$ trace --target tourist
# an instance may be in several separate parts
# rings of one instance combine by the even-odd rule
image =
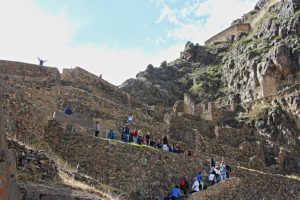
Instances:
[[[65,108],[64,113],[67,115],[71,115],[73,113],[72,110],[69,105]]]
[[[226,165],[226,177],[227,179],[230,178],[231,167],[227,164]]]
[[[142,140],[142,144],[145,145],[147,145],[147,140],[145,136]]]
[[[131,112],[128,117],[128,124],[133,125],[133,114]]]
[[[111,129],[108,134],[108,138],[111,139],[115,139],[116,137],[116,133],[112,130],[114,129]]]
[[[146,144],[149,145],[150,145],[150,132],[147,132],[146,136],[145,140],[146,138]]]
[[[143,143],[143,139],[144,135],[141,129],[138,130],[138,135],[137,142],[138,144],[142,144]]]
[[[157,139],[155,144],[154,147],[158,148],[162,148],[162,143],[161,145],[160,139]]]
[[[42,67],[44,63],[48,61],[47,60],[43,60],[38,57],[40,67],[41,65]]]
[[[182,179],[180,181],[180,188],[183,192],[185,196],[187,194],[189,189],[189,185],[187,180],[186,177],[182,177]]]
[[[199,192],[200,191],[199,188],[199,182],[196,177],[195,180],[193,184],[191,193]]]
[[[130,133],[129,129],[128,125],[129,126],[127,123],[126,125],[122,130],[122,139],[123,137],[122,141],[127,142],[129,141],[129,131]]]
[[[177,153],[184,153],[184,152],[180,146],[178,145],[180,144],[176,144],[174,148],[174,152]]]
[[[214,170],[216,173],[215,174],[217,183],[218,182],[222,181],[221,180],[221,170],[219,162],[216,162]]]
[[[95,132],[95,136],[98,137],[100,133],[100,125],[98,121],[96,121]]]
[[[171,144],[169,146],[168,144],[169,150],[169,152],[174,152],[174,146],[175,145]]]
[[[211,167],[215,167],[215,162],[213,158],[211,158],[211,162],[210,165]]]
[[[203,180],[202,175],[202,173],[200,171],[197,176],[197,180],[199,181]]]
[[[169,148],[167,144],[163,144],[162,146],[162,150],[169,152]]]
[[[137,143],[138,131],[137,132],[136,127],[132,132],[133,142]]]
[[[208,179],[211,183],[211,186],[215,184],[216,178],[215,174],[216,175],[215,169],[214,171],[214,168],[211,168],[211,169]]]
[[[227,172],[225,162],[223,161],[220,167],[221,169],[221,181],[226,180],[226,170]]]
[[[176,185],[171,191],[171,199],[173,200],[177,200],[183,195],[180,190],[178,186]]]
[[[168,146],[168,140],[167,136],[164,136],[163,140],[163,144],[167,144]]]
[[[155,147],[156,143],[155,141],[156,141],[155,137],[154,136],[152,141],[150,138],[149,143],[149,145],[153,147]]]
[[[207,185],[205,184],[203,180],[198,181],[199,183],[199,190],[202,190],[207,189]]]

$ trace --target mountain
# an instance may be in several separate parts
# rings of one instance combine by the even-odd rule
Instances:
[[[299,45],[300,23],[300,0],[260,0],[252,11],[233,22],[231,26],[207,40],[203,46],[188,41],[179,58],[169,63],[164,62],[158,67],[148,65],[146,70],[137,74],[136,79],[129,79],[119,88],[79,67],[63,70],[61,74],[56,68],[11,61],[0,61],[0,199],[20,200],[81,199],[147,199],[168,194],[171,188],[184,176],[192,183],[196,175],[201,171],[205,182],[209,183],[207,179],[210,170],[209,164],[212,157],[217,161],[225,161],[232,169],[229,179],[198,193],[185,197],[190,199],[298,199],[300,195],[300,64]],[[131,112],[135,123],[127,125],[130,130],[139,129],[145,134],[149,133],[153,141],[167,139],[170,146],[181,146],[184,153],[172,153],[147,145],[121,142],[121,130],[127,123],[127,117]],[[117,140],[106,139],[106,133],[112,129],[117,133]],[[100,124],[100,137],[93,136],[96,122]],[[74,114],[67,116],[63,112],[69,104]]]

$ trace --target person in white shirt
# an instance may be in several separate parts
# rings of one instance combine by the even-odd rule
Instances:
[[[133,114],[131,112],[130,115],[128,117],[128,124],[133,125]]]
[[[169,153],[169,148],[167,144],[164,144],[162,147],[162,148],[164,151],[168,151]]]
[[[199,192],[200,191],[199,186],[200,185],[198,180],[196,179],[193,184],[191,193]]]

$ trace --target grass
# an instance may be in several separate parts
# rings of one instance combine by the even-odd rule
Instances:
[[[71,187],[72,188],[86,191],[86,192],[94,194],[98,196],[102,199],[107,200],[120,200],[120,196],[115,196],[111,193],[109,191],[106,193],[97,189],[96,188],[83,183],[75,180],[67,175],[61,171],[59,171],[59,176],[62,182],[66,185]]]
[[[192,78],[196,78],[197,82],[190,88],[190,92],[195,95],[199,96],[207,96],[205,95],[213,96],[217,94],[220,86],[222,85],[221,81],[223,65],[210,65],[208,66],[197,69],[192,75]]]
[[[135,146],[141,148],[148,148],[156,151],[160,151],[160,150],[151,146],[142,144],[138,144],[133,142],[124,142],[120,140],[113,140],[106,138],[101,138],[101,139],[114,142],[123,144],[128,145]]]
[[[238,117],[236,118],[239,120],[247,119],[252,120],[254,120],[266,113],[268,109],[272,106],[270,102],[264,101],[263,102],[259,102],[254,104],[251,109],[249,113],[240,113]]]
[[[300,175],[299,174],[297,175],[286,175],[286,177],[300,181]]]

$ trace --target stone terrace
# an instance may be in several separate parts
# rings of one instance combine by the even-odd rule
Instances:
[[[183,154],[178,154],[166,152],[148,147],[136,146],[122,143],[118,141],[96,138],[83,132],[70,133],[65,129],[56,121],[54,120],[49,122],[45,135],[45,139],[50,145],[52,149],[61,157],[74,166],[79,165],[79,172],[84,172],[95,179],[102,180],[102,183],[107,184],[122,190],[133,193],[143,191],[147,194],[157,195],[166,194],[183,175],[193,178],[198,172],[204,170],[206,162],[199,158],[189,157]]]

